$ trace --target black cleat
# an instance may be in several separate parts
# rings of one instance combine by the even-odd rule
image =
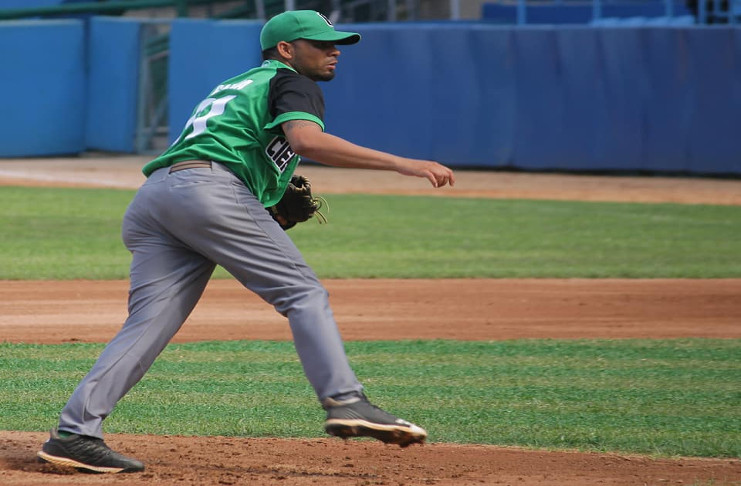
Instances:
[[[68,437],[61,437],[56,429],[52,429],[49,439],[43,444],[42,449],[37,454],[40,460],[57,465],[71,467],[85,472],[104,473],[136,472],[143,471],[146,466],[138,460],[126,457],[110,449],[102,439],[72,434]]]
[[[324,400],[323,406],[327,413],[327,418],[325,422],[325,431],[330,435],[346,439],[352,437],[372,437],[385,443],[394,444],[404,447],[416,443],[424,443],[428,433],[419,426],[398,418],[371,404],[364,395],[346,400],[339,401],[329,398]]]

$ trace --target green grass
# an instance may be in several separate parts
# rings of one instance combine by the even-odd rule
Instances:
[[[497,200],[418,197],[343,196],[333,197],[329,225],[323,227],[310,223],[298,229],[294,238],[315,270],[323,277],[416,277],[439,278],[462,277],[520,278],[544,277],[631,278],[709,278],[741,276],[741,233],[741,208],[734,207]]]
[[[741,457],[741,340],[684,339],[683,340],[528,340],[497,342],[422,341],[347,343],[352,364],[372,399],[379,405],[428,427],[431,441],[511,445],[540,448],[630,452],[666,456]],[[323,414],[301,370],[291,342],[253,342],[235,341],[170,345],[141,382],[120,403],[106,423],[106,432],[202,435],[304,437],[321,437]],[[100,352],[101,344],[27,345],[0,344],[0,429],[41,431],[50,428],[72,390]]]
[[[121,221],[128,203],[134,192],[105,189],[71,189],[0,187],[0,279],[96,279],[127,278],[130,256],[120,238]]]
[[[288,232],[321,278],[362,278],[385,277],[412,278],[488,277],[493,278],[572,278],[717,278],[741,276],[741,208],[729,206],[528,201],[390,196],[330,195],[329,224],[320,226],[311,220]],[[67,189],[0,187],[0,279],[97,279],[128,278],[129,255],[120,240],[121,218],[134,192],[105,189]],[[216,277],[226,277],[226,272],[218,271]]]

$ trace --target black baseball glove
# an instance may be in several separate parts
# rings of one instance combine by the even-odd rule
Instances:
[[[284,194],[279,202],[276,205],[266,208],[276,222],[277,221],[284,230],[288,230],[300,222],[304,222],[311,218],[316,214],[320,223],[326,222],[326,218],[319,210],[323,205],[323,199],[313,196],[309,180],[305,176],[294,175],[291,179]]]

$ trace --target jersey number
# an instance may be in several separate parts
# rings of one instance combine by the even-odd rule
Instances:
[[[230,95],[219,98],[207,98],[201,102],[193,114],[186,123],[184,128],[183,133],[190,127],[193,126],[193,131],[184,138],[185,140],[190,139],[199,135],[205,131],[207,126],[207,121],[211,118],[220,115],[225,111],[225,107],[227,103],[237,97],[234,95]],[[173,144],[173,145],[181,139],[178,137]]]

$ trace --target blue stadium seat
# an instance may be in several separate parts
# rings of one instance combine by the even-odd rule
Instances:
[[[624,18],[612,17],[596,19],[590,22],[591,26],[612,27],[630,27],[653,26],[690,26],[695,24],[695,17],[688,15],[673,17],[632,17]]]
[[[0,4],[0,9],[23,9],[41,7],[47,7],[60,5],[66,2],[64,0],[3,0]]]

